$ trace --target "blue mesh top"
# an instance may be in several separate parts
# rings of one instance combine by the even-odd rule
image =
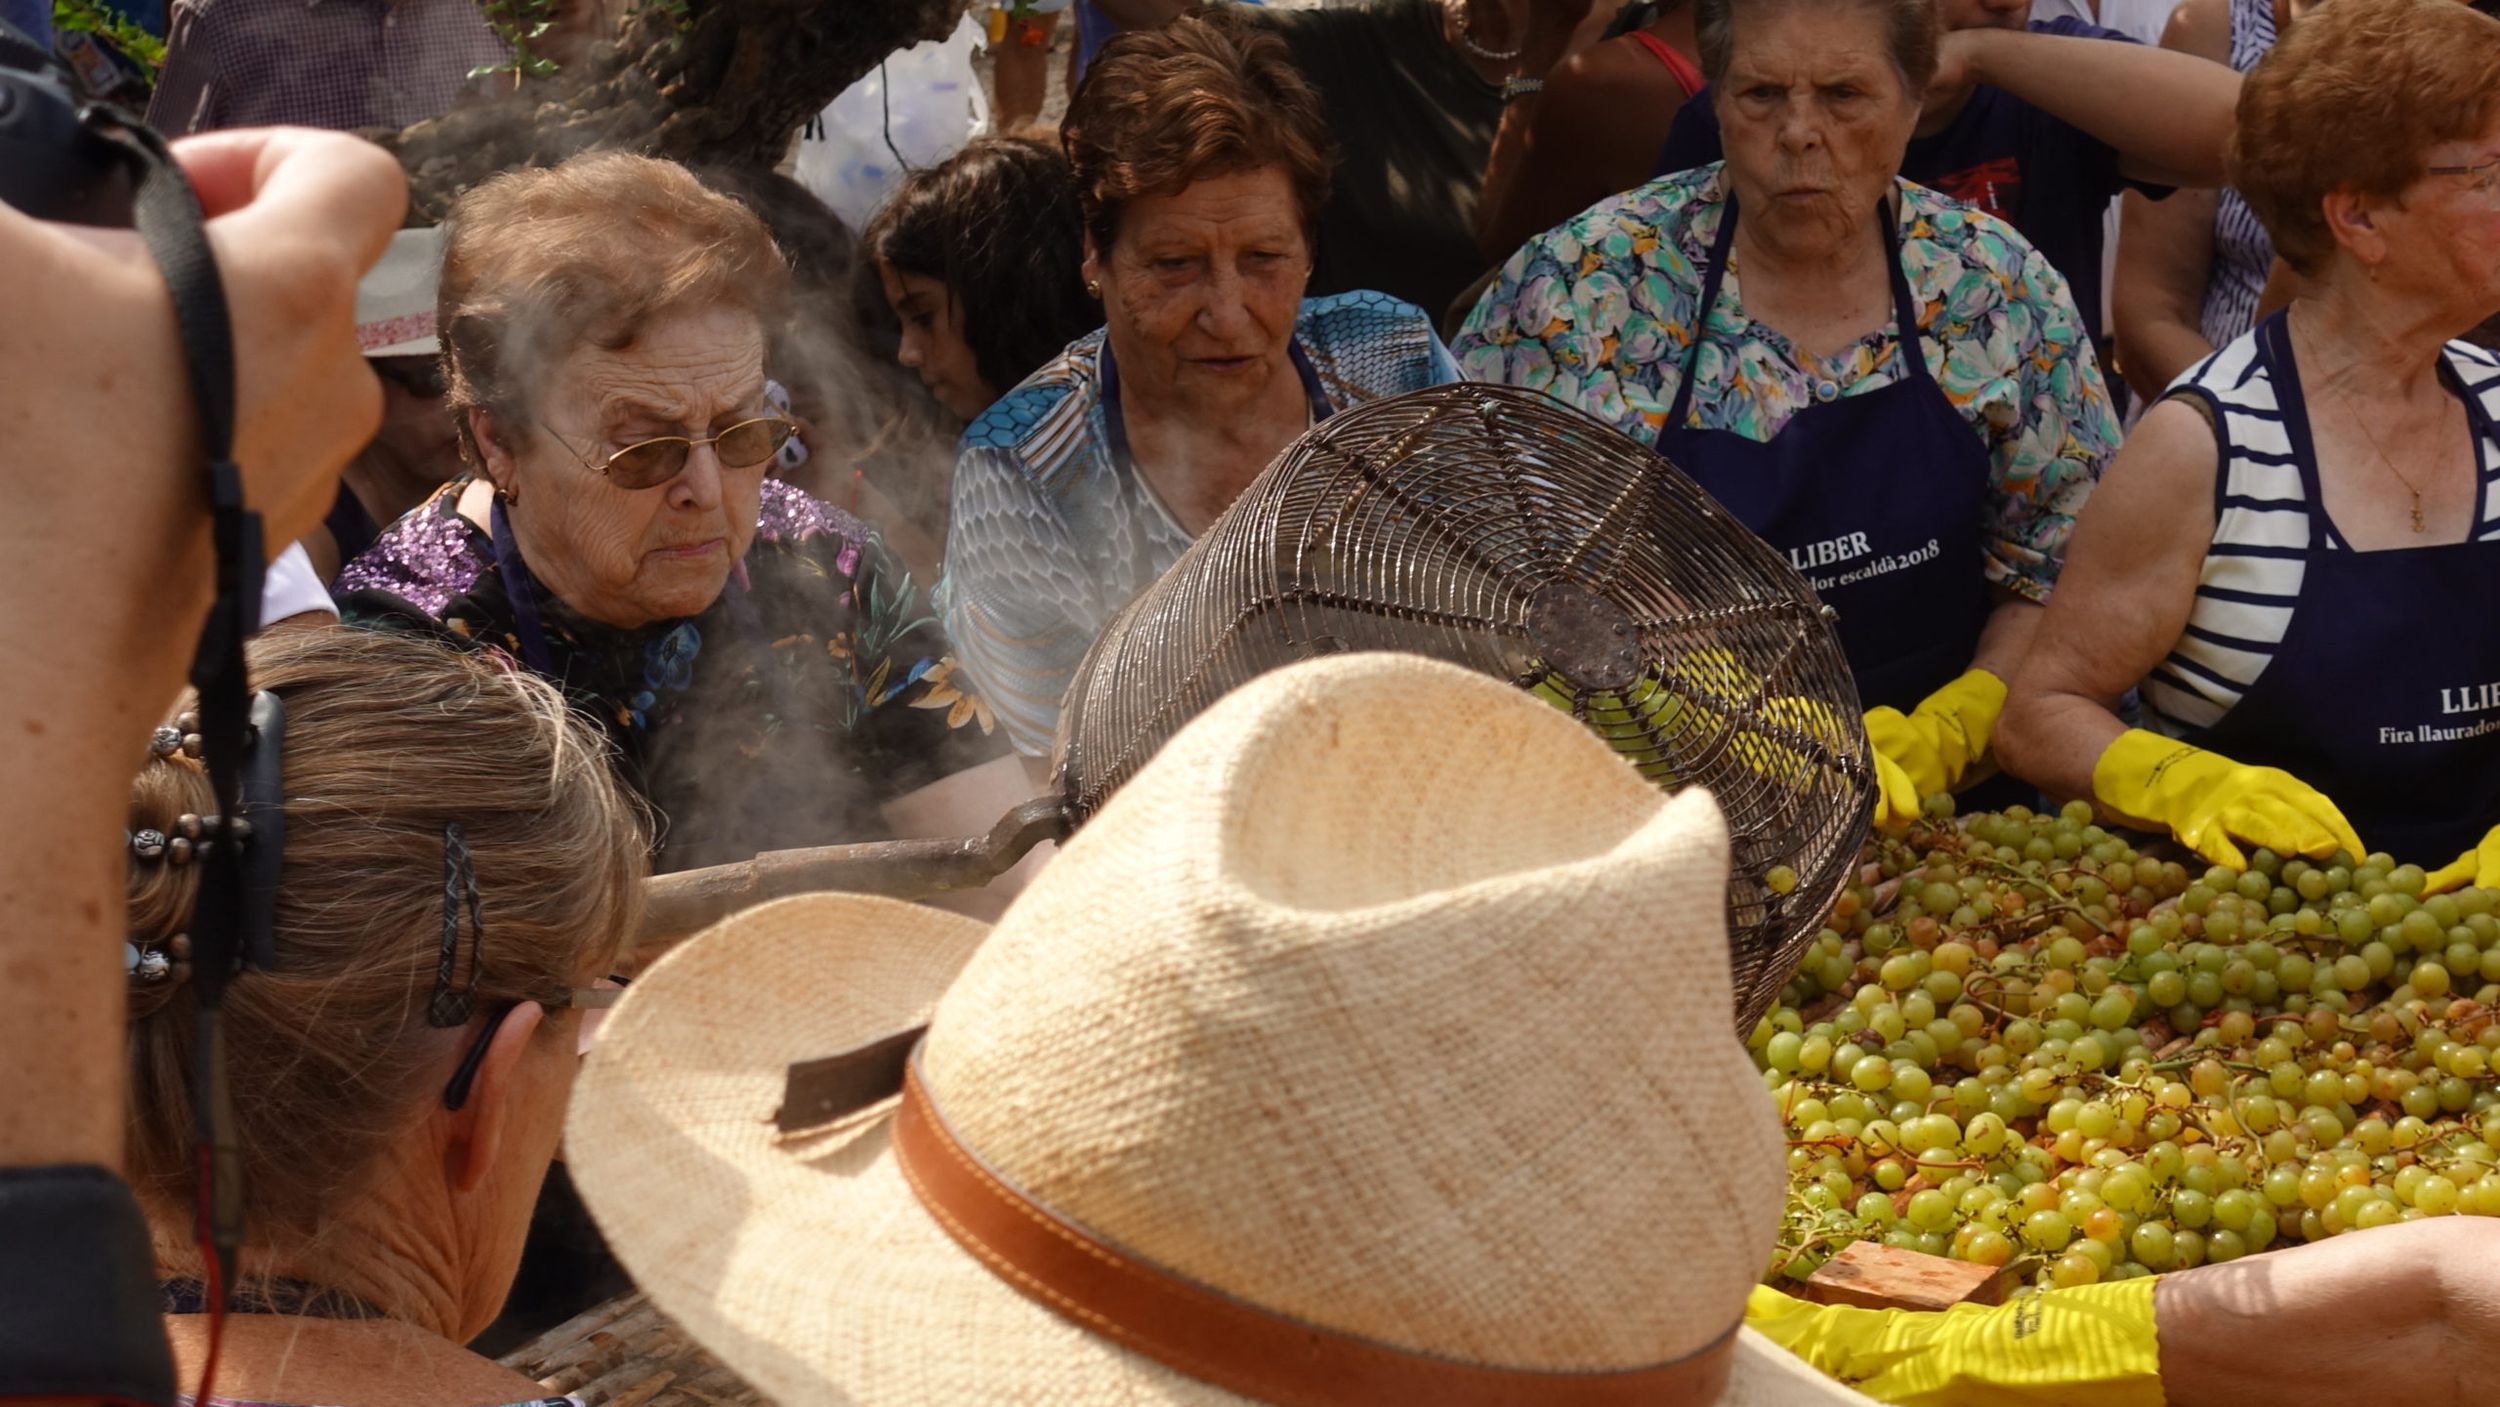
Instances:
[[[959,447],[940,607],[959,659],[1020,752],[1039,757],[1050,750],[1061,699],[1083,654],[1110,617],[1172,564],[1191,541],[1148,487],[1110,452],[1100,392],[1101,330],[1072,344],[993,405],[966,430]],[[1332,408],[1460,380],[1455,364],[1420,308],[1383,294],[1361,291],[1305,300],[1293,334]]]

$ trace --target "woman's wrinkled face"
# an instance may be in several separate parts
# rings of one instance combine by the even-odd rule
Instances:
[[[1722,126],[1728,175],[1743,205],[1744,219],[1776,229],[1785,243],[1803,246],[1855,237],[1890,188],[1918,119],[1919,97],[1908,92],[1889,54],[1885,25],[1880,15],[1861,10],[1823,11],[1783,7],[1738,22],[1729,71],[1714,98]]]
[[[714,307],[663,312],[622,349],[580,346],[540,382],[538,425],[490,425],[479,437],[489,474],[515,497],[508,511],[521,551],[533,574],[564,603],[590,619],[625,628],[698,614],[716,600],[756,531],[761,482],[773,460],[741,468],[725,467],[709,444],[692,448],[677,476],[652,488],[624,489],[594,469],[618,451],[661,436],[707,437],[768,412],[765,399],[764,335],[756,316],[741,310]]]
[[[2387,269],[2403,285],[2429,291],[2455,306],[2460,326],[2468,326],[2500,311],[2500,163],[2500,126],[2498,120],[2477,139],[2439,143],[2425,154],[2425,165],[2435,168],[2488,167],[2474,174],[2426,174],[2405,192],[2400,202],[2373,210],[2373,223],[2384,234]]]
[[[997,399],[998,393],[979,374],[976,357],[964,335],[964,308],[946,283],[932,276],[902,270],[882,258],[876,262],[885,295],[902,327],[897,362],[917,372],[925,387],[956,417],[969,423]]]
[[[1175,401],[1214,415],[1253,405],[1278,377],[1294,378],[1288,348],[1312,261],[1290,179],[1281,167],[1270,166],[1201,179],[1174,195],[1141,197],[1125,207],[1115,242],[1106,253],[1088,242],[1084,274],[1101,285],[1110,337],[1123,381],[1157,400]]]

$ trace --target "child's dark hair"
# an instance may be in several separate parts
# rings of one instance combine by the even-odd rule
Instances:
[[[1101,309],[1083,290],[1081,213],[1068,161],[1054,145],[1022,136],[978,139],[942,163],[910,174],[871,221],[862,240],[865,253],[902,271],[939,279],[963,308],[963,332],[984,382],[1001,395],[1103,321]]]

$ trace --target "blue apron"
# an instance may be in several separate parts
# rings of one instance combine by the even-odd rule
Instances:
[[[1838,632],[1865,707],[1889,705],[1906,711],[1968,669],[1992,605],[1982,566],[1992,466],[1986,445],[1932,379],[1901,257],[1896,219],[1887,204],[1876,212],[1888,258],[1903,375],[1888,387],[1844,397],[1830,380],[1815,387],[1822,403],[1796,412],[1769,443],[1688,425],[1700,350],[1720,288],[1739,214],[1732,193],[1709,260],[1693,341],[1672,407],[1656,438],[1657,447],[1748,527],[1784,553],[1838,614]]]
[[[2367,552],[2327,546],[2328,523],[2305,400],[2282,312],[2257,328],[2257,354],[2274,390],[2307,501],[2309,530],[2302,581],[2289,628],[2255,683],[2215,726],[2183,739],[2250,765],[2277,766],[2317,788],[2338,805],[2366,845],[2428,868],[2447,864],[2500,822],[2500,631],[2488,627],[2500,617],[2500,542],[2463,542]],[[2468,425],[2479,441],[2492,434],[2492,424],[2473,396],[2465,395]]]

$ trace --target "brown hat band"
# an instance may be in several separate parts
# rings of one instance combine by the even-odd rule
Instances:
[[[1013,1288],[1097,1335],[1210,1385],[1284,1407],[1346,1407],[1393,1402],[1433,1403],[1437,1407],[1704,1407],[1718,1398],[1727,1380],[1737,1326],[1682,1360],[1648,1367],[1587,1373],[1500,1368],[1425,1355],[1285,1317],[1129,1257],[1011,1187],[954,1139],[912,1061],[891,1135],[899,1167],[923,1206],[957,1243]]]

